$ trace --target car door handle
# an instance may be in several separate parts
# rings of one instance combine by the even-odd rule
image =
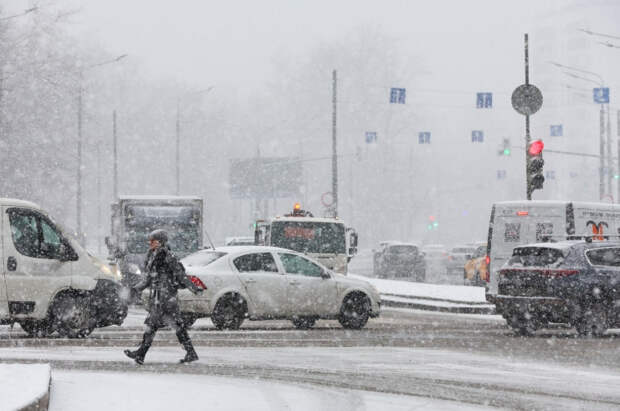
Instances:
[[[9,256],[7,260],[7,270],[10,271],[16,271],[17,267],[17,260],[14,258],[16,257]]]
[[[300,283],[301,282],[295,280],[293,281],[288,282],[292,285],[299,285]]]
[[[248,279],[244,281],[247,283],[245,284],[250,283],[256,283],[256,280],[254,279]]]

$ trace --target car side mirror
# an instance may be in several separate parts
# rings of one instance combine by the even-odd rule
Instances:
[[[331,278],[331,275],[326,271],[322,271],[321,274],[321,278],[323,279],[327,279]]]
[[[65,244],[61,243],[58,248],[58,252],[57,259],[62,262],[70,261],[70,258],[67,246]]]

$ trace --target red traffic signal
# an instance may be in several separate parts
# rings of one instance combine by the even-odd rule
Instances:
[[[531,143],[530,144],[528,151],[531,156],[536,156],[541,154],[544,148],[544,144],[542,140],[536,140]]]

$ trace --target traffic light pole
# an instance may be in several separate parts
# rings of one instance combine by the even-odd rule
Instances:
[[[526,123],[525,146],[525,156],[526,162],[525,166],[526,180],[526,196],[527,200],[531,200],[531,196],[532,192],[530,178],[529,174],[530,162],[530,156],[528,150],[531,142],[530,131],[530,118],[529,114],[526,114]],[[525,50],[525,86],[529,85],[529,66],[528,43],[528,36],[527,32],[524,36]]]
[[[604,111],[603,104],[600,104],[600,133],[599,148],[600,152],[599,175],[599,199],[603,199],[605,192],[604,175],[605,163],[605,143],[604,139],[605,121],[605,115]]]

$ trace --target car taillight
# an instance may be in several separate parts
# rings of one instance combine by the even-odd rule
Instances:
[[[488,267],[490,263],[490,256],[487,255],[485,258],[485,262]]]
[[[575,275],[579,273],[579,270],[554,269],[552,270],[543,270],[543,275],[545,275],[557,278],[564,277]]]
[[[206,285],[196,276],[190,275],[188,276],[191,282],[198,287],[203,289],[205,290],[207,289]]]

